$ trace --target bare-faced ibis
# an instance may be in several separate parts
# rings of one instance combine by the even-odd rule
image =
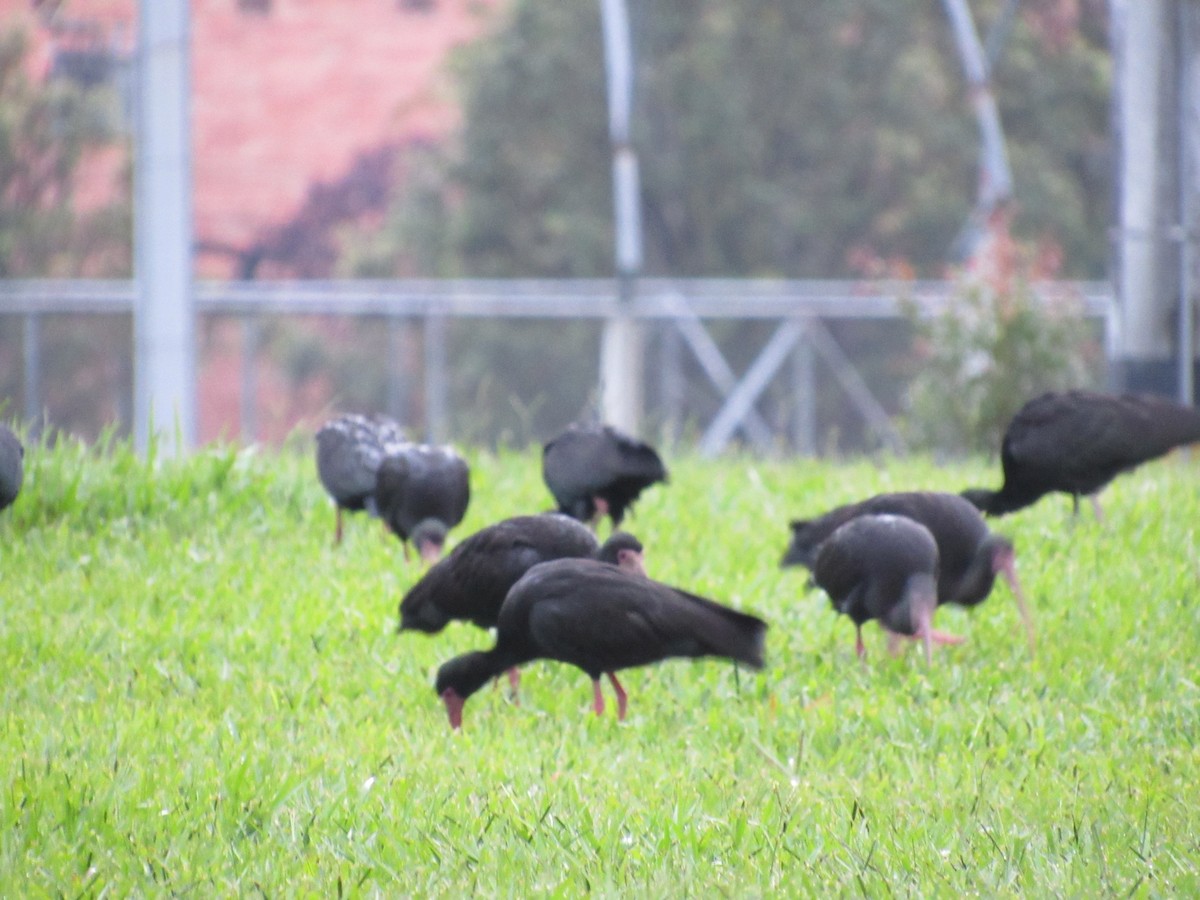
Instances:
[[[856,628],[856,652],[860,659],[866,655],[861,630],[863,623],[875,618],[891,633],[921,637],[924,642],[927,663],[931,662],[933,637],[932,618],[937,604],[938,548],[933,536],[926,527],[905,516],[865,514],[851,519],[838,527],[820,545],[812,568],[814,582],[828,594],[835,609],[851,618]]]
[[[762,667],[766,622],[698,596],[686,594],[637,574],[595,560],[563,559],[539,564],[528,571],[511,589],[499,613],[495,646],[489,650],[465,654],[443,664],[437,674],[435,690],[444,703],[453,729],[461,726],[464,702],[489,680],[504,671],[536,659],[550,659],[580,667],[593,681],[594,712],[599,716],[605,708],[599,678],[606,673],[617,695],[618,719],[624,719],[628,697],[614,674],[622,669],[655,663],[671,657],[721,656],[758,668]]]
[[[469,621],[482,628],[494,628],[502,603],[510,588],[533,566],[539,563],[562,558],[595,558],[602,549],[593,532],[575,519],[555,513],[511,517],[488,526],[464,539],[444,558],[431,567],[404,596],[399,608],[400,630],[416,630],[432,633],[440,631],[452,620]]]
[[[357,414],[345,414],[326,422],[316,433],[316,462],[320,481],[336,506],[335,544],[340,544],[343,536],[343,511],[352,512],[367,510],[375,516],[374,495],[377,472],[384,457],[404,443],[403,431],[397,422],[382,416],[369,417]]]
[[[999,490],[969,489],[962,494],[987,515],[1002,515],[1027,507],[1049,492],[1070,493],[1076,514],[1080,496],[1090,496],[1098,518],[1102,513],[1095,495],[1119,474],[1164,455],[1176,447],[1200,441],[1200,412],[1161,397],[1133,394],[1114,395],[1084,390],[1044,393],[1025,404],[1008,424],[1001,446],[1003,484]]]
[[[409,541],[415,546],[422,560],[431,565],[440,558],[448,531],[462,521],[469,503],[470,496],[468,463],[451,447],[420,444],[405,444],[393,449],[378,466],[374,494],[378,513],[402,543],[407,558]]]
[[[644,489],[658,482],[665,482],[669,474],[655,448],[608,425],[584,425],[576,424],[543,446],[543,473],[544,479],[561,512],[586,523],[594,524],[607,513],[614,529],[619,527],[624,515]]]
[[[22,443],[15,433],[5,425],[0,424],[0,512],[13,503],[18,495],[23,482],[24,468],[23,464],[24,450]]]
[[[989,597],[997,574],[1004,577],[1017,603],[1031,650],[1035,641],[1033,621],[1016,573],[1015,552],[1011,540],[990,531],[978,509],[958,495],[938,492],[896,492],[876,495],[865,500],[841,506],[813,519],[792,521],[790,542],[782,561],[782,566],[801,565],[812,569],[820,546],[840,525],[864,514],[890,514],[908,517],[923,525],[934,537],[939,553],[938,603],[972,607]],[[934,631],[932,637],[937,642],[957,642],[957,638]]]

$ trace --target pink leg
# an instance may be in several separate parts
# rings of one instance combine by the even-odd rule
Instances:
[[[1097,494],[1089,495],[1089,496],[1096,519],[1100,523],[1104,523],[1104,518],[1100,503]]]
[[[336,547],[341,544],[343,537],[343,513],[340,505],[336,510],[335,540],[334,543]]]
[[[861,626],[856,626],[856,643],[855,648],[856,654],[860,660],[865,660],[866,650],[861,633]]]
[[[944,645],[955,645],[965,643],[965,638],[936,630],[931,628],[931,639],[933,643]],[[915,641],[923,639],[923,634],[919,633],[914,635],[902,635],[888,631],[888,647],[890,652],[898,652],[901,638]]]
[[[625,717],[627,708],[627,694],[613,672],[608,672],[608,677],[613,687],[617,697],[618,707],[618,720],[623,721]]]
[[[887,635],[887,650],[890,655],[895,656],[900,654],[902,647],[902,636],[885,628]]]
[[[605,704],[603,698],[599,679],[593,679],[594,697],[594,711],[597,716],[602,716]]]
[[[519,705],[519,691],[520,675],[517,667],[512,667],[507,672],[509,681],[512,689],[512,696],[514,705]]]

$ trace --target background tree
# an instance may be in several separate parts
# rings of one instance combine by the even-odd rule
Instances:
[[[887,271],[939,277],[975,197],[978,138],[958,59],[941,5],[909,0],[721,0],[630,2],[637,62],[635,141],[640,156],[647,276],[857,277]],[[465,124],[455,144],[409,160],[407,176],[385,226],[346,261],[346,272],[467,276],[607,276],[613,273],[612,208],[600,20],[595,0],[566,0],[553,4],[514,0],[490,37],[465,49],[457,62]],[[1109,186],[1107,7],[1101,0],[1024,2],[993,76],[1015,181],[1015,236],[1061,250],[1060,276],[1102,277]],[[536,409],[533,431],[548,432],[587,406],[595,368],[557,365],[558,357],[592,360],[595,336],[588,330],[533,339],[496,325],[468,353],[457,395],[465,401],[475,379],[487,377],[490,354],[543,359],[559,373],[552,388],[518,374],[500,386]],[[870,358],[868,379],[893,411],[901,407],[907,331],[868,324],[844,324],[837,336],[856,358]],[[732,364],[745,367],[765,338],[760,325],[724,325],[717,330]],[[702,388],[689,394],[687,414],[701,420],[716,408],[717,398]],[[999,15],[1001,0],[971,3],[982,31]],[[764,398],[781,415],[792,408],[785,389]],[[860,424],[852,415],[835,423],[853,444]],[[826,417],[840,416],[841,397],[822,398]],[[705,378],[692,369],[689,381],[702,386]]]
[[[20,30],[0,32],[0,277],[129,277],[131,269],[130,169],[118,163],[112,201],[82,212],[73,203],[76,176],[86,155],[103,148],[121,148],[122,141],[116,131],[117,97],[107,89],[87,89],[68,79],[53,78],[43,82],[29,78],[28,40]],[[129,396],[131,375],[128,352],[113,354],[112,347],[130,346],[132,328],[128,316],[91,317],[82,322],[72,317],[50,316],[41,321],[42,368],[49,374],[44,402],[53,421],[68,422],[85,436],[96,436],[107,422],[129,420],[116,398]],[[16,317],[6,317],[0,332],[0,397],[20,397],[23,391],[22,330]],[[20,410],[0,410],[6,417]]]

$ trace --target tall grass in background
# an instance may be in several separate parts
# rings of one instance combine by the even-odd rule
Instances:
[[[1170,458],[1117,481],[1105,495],[1107,523],[1072,515],[1059,497],[995,524],[1014,539],[1039,628],[1038,656],[1030,658],[1012,599],[1002,584],[977,611],[940,610],[939,627],[967,635],[965,645],[938,649],[931,669],[914,653],[891,659],[873,628],[865,666],[854,659],[852,627],[797,570],[779,570],[789,519],[885,489],[962,487],[996,480],[984,461],[937,467],[923,459],[846,463],[671,459],[671,483],[646,493],[628,526],[645,540],[651,574],[768,618],[768,669],[755,675],[716,661],[676,662],[628,673],[629,720],[591,716],[587,676],[550,662],[528,667],[518,707],[501,687],[471,698],[462,733],[451,733],[431,684],[438,663],[492,639],[472,626],[454,625],[436,637],[395,634],[396,603],[420,573],[376,521],[353,517],[343,546],[332,547],[333,512],[316,479],[311,454],[210,448],[184,460],[139,457],[117,440],[90,449],[63,439],[52,448],[29,447],[24,492],[0,518],[0,846],[0,878],[5,896],[249,895],[575,896],[955,895],[1182,896],[1200,893],[1200,690],[1197,686],[1200,472],[1194,463]],[[503,516],[548,508],[535,453],[471,454],[473,504],[451,542]]]

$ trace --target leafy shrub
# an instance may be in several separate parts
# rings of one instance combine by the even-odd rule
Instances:
[[[1004,252],[989,273],[967,272],[958,275],[957,288],[945,310],[930,316],[911,303],[907,312],[914,331],[914,362],[917,369],[906,396],[905,436],[913,448],[951,452],[998,452],[1004,430],[1014,413],[1029,399],[1047,390],[1086,386],[1097,381],[1100,356],[1097,325],[1086,320],[1081,297],[1076,292],[1044,282],[1045,268],[1037,257],[1005,238]]]

